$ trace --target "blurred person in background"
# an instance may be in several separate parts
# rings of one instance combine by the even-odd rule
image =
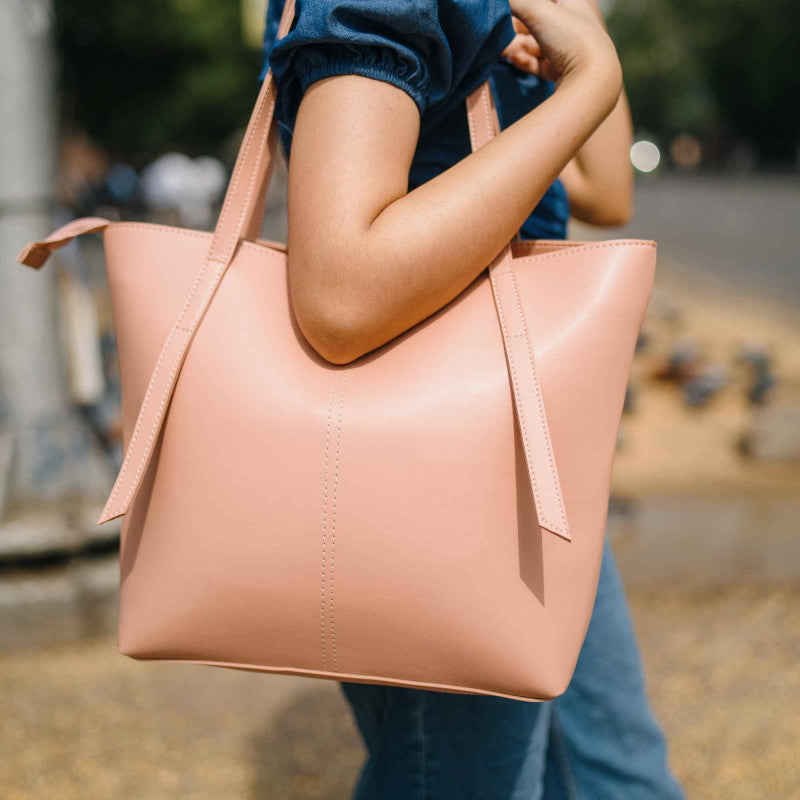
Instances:
[[[290,161],[290,271],[296,315],[309,341],[328,360],[344,364],[392,338],[449,301],[470,282],[516,229],[523,238],[566,239],[568,216],[601,227],[623,225],[632,208],[631,121],[626,97],[613,76],[618,65],[595,0],[512,0],[510,6],[490,0],[417,0],[305,0],[298,9],[293,30],[276,44],[275,39],[284,0],[270,0],[261,79],[271,65],[279,87],[278,114],[282,143]],[[594,612],[574,676],[566,693],[551,702],[537,703],[364,684],[341,684],[369,754],[355,792],[357,800],[425,798],[675,800],[684,796],[668,767],[664,736],[650,709],[630,613],[611,549],[606,543]],[[487,252],[476,252],[438,278],[409,270],[406,292],[390,291],[359,276],[359,265],[337,268],[336,252],[364,252],[364,269],[401,272],[449,227],[454,243],[479,221]],[[538,108],[543,125],[510,133],[492,153],[471,154],[463,99],[486,78],[490,77],[503,132]],[[350,296],[382,293],[383,299],[370,299],[375,323],[347,331],[337,329],[336,283]],[[370,261],[368,243],[338,245],[366,212],[372,221],[383,215],[382,259]],[[571,83],[592,51],[601,52],[568,111],[547,102]],[[421,226],[417,247],[398,261],[389,254],[409,238],[402,225]],[[503,181],[505,194],[521,196],[508,204],[488,192],[479,198],[470,187]],[[342,204],[329,223],[321,225],[315,200],[330,187],[322,205]],[[600,112],[590,106],[603,95],[614,96]],[[426,281],[429,299],[420,307],[419,281]],[[330,254],[324,265],[315,264],[314,251]],[[577,128],[566,123],[567,118],[587,117]],[[475,199],[446,202],[460,192]],[[565,115],[548,127],[546,114]],[[460,160],[472,166],[449,172]],[[434,191],[422,195],[415,191],[426,184]]]

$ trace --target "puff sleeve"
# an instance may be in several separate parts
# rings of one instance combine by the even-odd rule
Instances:
[[[283,39],[272,43],[282,0],[272,0],[265,39],[266,66],[271,67],[278,87],[278,121],[287,132],[292,131],[298,107],[306,89],[316,81],[333,75],[355,74],[385,81],[405,91],[418,106],[424,127],[433,123],[488,76],[491,67],[514,34],[507,0],[299,0],[292,29]]]

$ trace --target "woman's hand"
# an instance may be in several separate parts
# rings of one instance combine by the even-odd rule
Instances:
[[[616,106],[561,173],[560,177],[569,197],[571,214],[580,221],[603,226],[618,226],[626,223],[632,215],[633,185],[628,151],[632,137],[632,125],[625,93],[621,90]],[[567,51],[562,50],[556,34],[555,53],[549,57],[522,19],[514,15],[513,22],[517,35],[502,54],[518,68],[547,80],[559,80],[558,66],[568,69],[583,60],[590,63],[608,56],[606,43],[601,37],[597,42],[597,31],[590,31],[590,42],[585,45],[579,37],[567,41]],[[556,5],[548,0],[544,9],[545,15],[552,10],[546,6],[572,6],[574,12],[605,31],[605,24],[597,0],[569,0]],[[512,0],[511,7],[523,13],[526,7],[538,7],[539,3],[526,0]],[[553,29],[546,20],[544,24],[545,34]]]
[[[502,56],[519,69],[549,81],[555,81],[558,76],[552,74],[549,64],[536,40],[522,21],[515,16],[511,16],[516,35],[509,45],[503,50]]]
[[[598,88],[605,88],[615,102],[622,87],[622,74],[615,47],[590,3],[585,0],[510,0],[516,37],[503,53],[516,67],[557,83],[580,74],[589,74],[600,83]]]

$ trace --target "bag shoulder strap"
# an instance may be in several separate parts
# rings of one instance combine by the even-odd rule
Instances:
[[[194,337],[242,238],[253,238],[258,230],[278,140],[274,116],[277,92],[271,70],[263,82],[240,149],[209,250],[183,306],[164,343],[150,379],[117,479],[99,520],[99,525],[126,513],[139,488],[153,454],[182,367]],[[566,539],[571,539],[541,391],[536,374],[535,359],[514,275],[510,242],[488,268],[502,334],[512,392],[539,526]],[[476,150],[492,139],[500,128],[488,80],[468,96],[466,104],[472,150]],[[93,218],[72,222],[43,241],[32,243],[20,254],[19,260],[37,268],[43,264],[51,252],[81,233],[102,230],[109,222]],[[286,0],[277,37],[287,35],[293,21],[295,0]]]
[[[137,492],[153,454],[177,380],[195,334],[225,274],[245,230],[253,231],[252,219],[266,192],[277,145],[277,126],[273,122],[277,93],[271,69],[264,79],[239,152],[207,255],[188,296],[165,341],[150,380],[117,478],[98,522],[103,523],[125,514]],[[287,34],[294,17],[295,0],[286,0],[277,35],[278,39]]]
[[[489,267],[489,275],[502,335],[516,413],[539,526],[566,539],[571,539],[542,393],[535,366],[535,352],[531,342],[515,277],[511,243],[508,243]],[[500,131],[499,120],[488,79],[467,97],[467,111],[472,151],[476,150],[490,141]]]

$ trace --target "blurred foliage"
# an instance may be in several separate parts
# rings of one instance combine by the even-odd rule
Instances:
[[[609,26],[623,62],[626,85],[637,125],[665,137],[684,131],[721,140],[728,148],[742,141],[752,146],[763,162],[796,162],[800,140],[800,71],[795,60],[800,46],[800,4],[795,0],[771,0],[762,4],[749,0],[617,0],[609,17]]]
[[[124,0],[114,3],[98,0],[54,0],[64,124],[84,128],[100,145],[138,165],[172,148],[191,154],[215,152],[232,131],[246,124],[258,88],[257,81],[261,65],[261,52],[247,48],[242,40],[239,0]]]
[[[180,149],[191,154],[214,152],[230,133],[245,123],[255,96],[262,55],[243,44],[240,0],[61,0],[55,0],[65,123],[83,127],[100,145],[138,164],[168,149]],[[723,156],[741,141],[750,144],[763,162],[796,162],[800,137],[800,70],[795,63],[800,44],[800,4],[795,0],[770,0],[764,4],[746,0],[615,0],[608,22],[620,52],[636,125],[665,140],[679,132],[692,132],[711,144],[709,156]]]

